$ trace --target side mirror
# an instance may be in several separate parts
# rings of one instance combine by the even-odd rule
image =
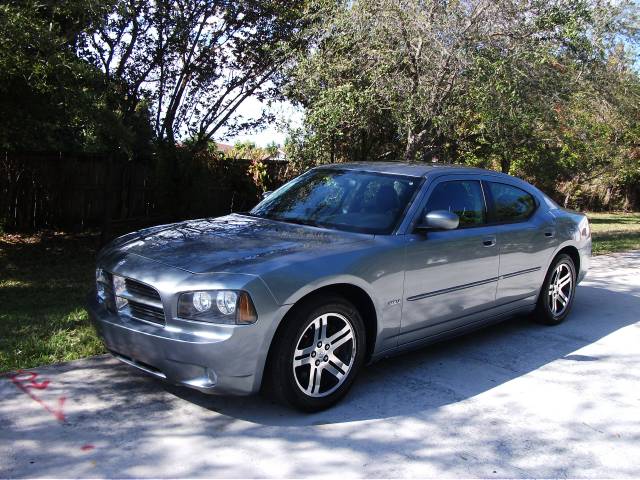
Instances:
[[[422,223],[417,228],[425,230],[427,229],[432,230],[451,230],[456,229],[459,225],[459,219],[458,215],[446,210],[435,210],[429,212],[425,215]]]
[[[264,199],[271,195],[274,192],[272,191],[266,191],[262,193],[261,198]]]

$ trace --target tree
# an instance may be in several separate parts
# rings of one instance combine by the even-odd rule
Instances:
[[[0,147],[9,150],[71,150],[94,146],[101,127],[96,118],[100,105],[102,93],[99,72],[76,56],[75,47],[79,34],[95,20],[97,7],[96,1],[86,0],[70,3],[36,2],[31,0],[21,1],[6,1],[0,7]]]
[[[583,0],[523,1],[494,2],[487,0],[442,2],[434,0],[374,0],[357,1],[345,6],[341,14],[329,20],[326,29],[330,33],[308,62],[303,62],[295,73],[296,85],[291,96],[307,107],[308,126],[320,136],[329,129],[316,119],[316,112],[322,112],[325,119],[332,117],[327,109],[343,120],[343,131],[365,130],[381,118],[391,122],[395,128],[396,138],[386,137],[391,141],[402,146],[404,160],[448,156],[463,111],[471,109],[476,115],[483,108],[496,114],[493,119],[515,136],[522,138],[519,132],[522,118],[531,123],[544,122],[556,101],[565,101],[575,85],[571,83],[590,69],[600,53],[596,46],[603,33],[596,31],[595,9]],[[470,93],[482,98],[467,99]],[[308,93],[316,88],[322,93]]]
[[[305,108],[304,125],[291,133],[286,146],[289,158],[298,165],[355,160],[449,161],[491,168],[525,177],[558,196],[570,206],[638,205],[639,145],[638,124],[638,16],[632,2],[603,2],[588,0],[535,0],[492,2],[482,0],[445,2],[430,0],[362,0],[343,4],[341,13],[326,19],[322,29],[326,32],[309,56],[295,66],[287,96]],[[626,201],[611,200],[623,195]]]
[[[84,37],[85,45],[81,53],[104,72],[107,80],[119,90],[124,116],[131,115],[142,101],[147,99],[152,113],[152,122],[157,138],[172,145],[181,137],[195,138],[194,145],[204,146],[222,127],[228,135],[264,122],[267,118],[264,114],[256,119],[243,119],[236,115],[238,107],[251,96],[268,101],[279,97],[283,69],[291,61],[293,53],[306,48],[309,41],[309,29],[325,6],[321,0],[296,1],[258,0],[231,2],[220,0],[160,0],[156,2],[141,0],[117,0],[113,9],[105,14],[103,23]]]
[[[258,147],[254,141],[239,141],[234,144],[233,148],[226,152],[225,156],[229,158],[237,159],[254,160],[258,161],[263,160],[269,156],[269,152],[264,148]]]
[[[605,71],[598,73],[601,80],[598,84],[601,88],[606,88],[606,96],[595,90],[574,93],[567,108],[558,113],[560,127],[555,133],[555,140],[559,150],[558,161],[561,183],[559,190],[564,204],[574,206],[579,205],[591,208],[614,208],[631,209],[640,207],[640,77],[630,68],[621,48],[619,53],[609,58]]]

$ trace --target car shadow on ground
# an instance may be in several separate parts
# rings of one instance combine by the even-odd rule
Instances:
[[[596,283],[594,286],[579,286],[572,313],[563,324],[552,327],[536,324],[526,317],[517,317],[481,330],[409,353],[386,359],[364,368],[352,390],[338,405],[326,411],[314,414],[303,414],[273,403],[263,396],[241,397],[221,397],[208,395],[185,388],[164,385],[167,391],[195,405],[230,417],[264,425],[292,426],[332,424],[415,414],[470,398],[540,368],[553,361],[582,362],[597,361],[603,358],[573,353],[619,329],[635,323],[636,318],[616,314],[622,309],[629,311],[640,311],[640,298],[629,292],[613,292]]]
[[[616,432],[615,446],[630,451],[639,441],[626,416],[600,416],[601,401],[633,412],[633,400],[619,382],[633,384],[635,358],[598,348],[580,350],[623,328],[639,328],[640,295],[636,286],[590,279],[589,284],[579,287],[573,312],[566,322],[556,327],[541,326],[521,317],[451,340],[366,367],[348,396],[334,408],[310,416],[273,403],[262,397],[217,397],[165,384],[105,357],[39,369],[42,378],[52,379],[52,387],[39,393],[47,403],[59,394],[67,395],[65,422],[57,422],[45,410],[38,408],[16,388],[6,384],[0,410],[0,459],[0,477],[129,477],[144,476],[193,477],[197,476],[254,477],[275,471],[279,477],[321,476],[329,469],[353,476],[359,471],[369,477],[402,476],[403,468],[428,467],[432,470],[414,470],[424,476],[433,471],[460,476],[533,476],[555,477],[578,476],[592,468],[608,471],[601,457],[594,458],[593,447]],[[615,470],[629,476],[638,476],[632,461]],[[603,384],[603,372],[616,375],[617,389]],[[544,395],[546,388],[564,396],[558,404]],[[528,374],[526,389],[509,383]],[[583,399],[581,394],[591,382],[596,384]],[[491,399],[476,398],[491,391]],[[549,413],[558,405],[565,410]]]

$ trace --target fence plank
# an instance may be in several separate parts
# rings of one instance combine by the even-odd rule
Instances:
[[[158,190],[157,181],[153,176],[157,170],[149,162],[112,158],[107,155],[59,153],[5,153],[0,159],[0,220],[8,231],[30,231],[47,228],[75,231],[100,227],[107,238],[111,236],[111,225],[115,224],[114,234],[129,224],[137,226],[156,222],[208,216],[218,216],[234,211],[249,210],[259,199],[259,193],[248,174],[250,160],[210,160],[204,168],[199,164],[198,175],[189,176],[190,180],[178,179],[185,192],[179,205],[159,201],[159,197],[168,193]],[[266,161],[272,188],[283,182],[287,164],[279,161]]]

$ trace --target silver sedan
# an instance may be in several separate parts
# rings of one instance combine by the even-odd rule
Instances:
[[[154,376],[209,393],[250,394],[265,390],[279,399],[302,410],[315,411],[329,407],[346,394],[363,364],[461,334],[518,314],[528,314],[541,323],[552,325],[562,322],[571,311],[576,285],[588,272],[591,252],[591,236],[587,216],[561,208],[531,184],[504,174],[472,168],[381,163],[329,165],[312,169],[266,196],[252,211],[149,228],[118,238],[98,254],[95,291],[87,299],[92,321],[109,351],[119,359]]]

